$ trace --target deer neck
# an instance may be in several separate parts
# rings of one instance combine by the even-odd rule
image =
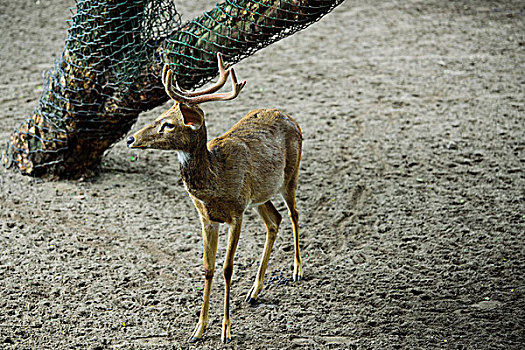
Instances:
[[[196,135],[196,139],[192,141],[192,148],[188,151],[177,151],[180,165],[180,170],[181,176],[187,190],[193,195],[199,198],[201,193],[208,190],[213,177],[213,172],[211,168],[211,155],[207,148],[207,137],[205,129],[198,135]]]

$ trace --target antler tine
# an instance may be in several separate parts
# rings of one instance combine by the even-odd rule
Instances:
[[[175,81],[177,89],[184,93],[182,94],[187,97],[193,97],[213,93],[217,91],[224,86],[227,80],[230,71],[228,63],[225,67],[222,57],[221,53],[217,53],[217,58],[218,66],[220,74],[219,79],[214,85],[209,87],[209,88],[198,91],[190,92],[181,89]]]
[[[239,94],[246,84],[246,81],[240,82],[242,83],[237,83],[237,78],[235,72],[233,68],[231,68],[232,91],[231,93],[230,91],[230,95],[231,96],[226,99],[229,100],[236,98]]]
[[[242,83],[237,83],[237,78],[235,72],[231,67],[230,72],[232,83],[232,91],[225,93],[220,93],[205,95],[200,96],[192,98],[192,104],[198,104],[206,102],[215,101],[220,101],[231,100],[237,97],[245,85],[246,81],[240,82]]]
[[[221,76],[218,82],[213,86],[200,92],[189,93],[182,90],[177,86],[173,86],[173,71],[169,69],[167,64],[163,66],[162,81],[166,92],[170,98],[178,102],[191,106],[206,102],[214,101],[229,100],[236,98],[246,83],[245,81],[239,84],[233,68],[226,68],[224,65],[220,54],[218,54],[219,69],[221,73]],[[232,91],[225,93],[210,93],[216,91],[224,85],[227,79],[228,75],[231,75],[232,85]]]
[[[168,69],[168,64],[165,64],[163,67],[161,78],[161,81],[166,91],[166,77]]]
[[[175,101],[186,104],[192,105],[192,99],[184,96],[182,92],[173,86],[172,81],[173,75],[173,71],[170,69],[168,69],[168,64],[165,64],[163,68],[162,77],[162,82],[164,86],[166,92],[169,97]]]

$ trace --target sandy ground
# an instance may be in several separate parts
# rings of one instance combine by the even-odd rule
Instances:
[[[293,253],[290,223],[283,221],[257,307],[251,307],[243,301],[254,279],[265,238],[263,225],[251,211],[247,216],[236,258],[232,290],[233,341],[226,349],[520,349],[525,341],[525,105],[525,7],[522,1],[347,1],[319,23],[250,57],[236,66],[238,76],[249,83],[238,100],[204,106],[210,138],[220,135],[251,109],[276,106],[288,112],[301,124],[305,139],[298,194],[305,279],[299,283],[290,282]],[[180,181],[175,154],[155,151],[130,152],[121,141],[104,158],[99,177],[86,181],[45,182],[0,169],[0,349],[220,349],[223,288],[221,273],[215,275],[209,328],[203,341],[193,346],[185,343],[198,318],[203,282],[202,249],[198,216]],[[42,71],[49,69],[63,47],[71,1],[0,1],[0,144],[3,149],[12,129],[31,112],[40,94]],[[185,20],[212,6],[213,1],[178,1]],[[166,106],[141,115],[134,130],[156,117]],[[226,229],[222,227],[217,264],[223,264]],[[285,206],[279,201],[278,209],[286,216]]]

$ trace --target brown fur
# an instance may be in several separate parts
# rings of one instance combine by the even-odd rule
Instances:
[[[223,271],[225,282],[224,315],[222,333],[223,342],[231,341],[230,300],[230,288],[234,256],[239,238],[244,211],[251,206],[256,210],[263,220],[267,230],[266,243],[256,279],[246,298],[247,302],[254,303],[263,286],[264,275],[282,217],[270,200],[275,194],[281,194],[288,208],[293,227],[295,252],[293,280],[299,280],[302,276],[302,263],[299,247],[298,214],[295,205],[295,196],[302,145],[302,136],[299,126],[293,118],[276,109],[259,109],[249,113],[223,135],[206,143],[207,137],[204,114],[198,106],[189,106],[176,102],[174,106],[149,125],[145,126],[127,140],[130,148],[153,148],[179,151],[180,170],[183,181],[201,217],[203,241],[203,256],[205,272],[204,296],[199,321],[190,339],[194,341],[201,338],[208,324],[208,315],[212,281],[215,270],[219,223],[227,223],[229,227],[229,237]]]

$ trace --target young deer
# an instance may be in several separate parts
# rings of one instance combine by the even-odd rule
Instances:
[[[295,204],[295,196],[302,145],[302,136],[299,126],[291,117],[276,109],[259,109],[250,112],[223,135],[208,142],[203,110],[197,105],[205,102],[229,100],[235,98],[244,86],[246,82],[238,83],[233,68],[224,67],[220,54],[217,54],[220,79],[213,87],[197,92],[187,92],[172,84],[173,72],[164,67],[162,79],[166,92],[176,103],[153,122],[141,129],[127,140],[129,148],[152,148],[177,151],[180,164],[180,172],[186,189],[190,195],[201,217],[203,242],[203,256],[205,273],[204,294],[198,323],[189,340],[194,341],[201,339],[208,324],[208,314],[211,289],[215,268],[219,223],[229,224],[229,236],[223,271],[225,282],[224,313],[221,340],[226,343],[231,341],[230,301],[230,289],[234,257],[240,234],[243,215],[247,208],[253,207],[261,217],[267,229],[266,241],[261,261],[254,284],[245,300],[253,305],[263,287],[263,281],[270,255],[281,221],[281,216],[272,203],[271,198],[279,192],[287,205],[293,228],[295,254],[293,278],[295,282],[303,276],[299,246],[298,213]],[[227,93],[216,93],[225,83],[229,75],[232,81],[232,91]]]

